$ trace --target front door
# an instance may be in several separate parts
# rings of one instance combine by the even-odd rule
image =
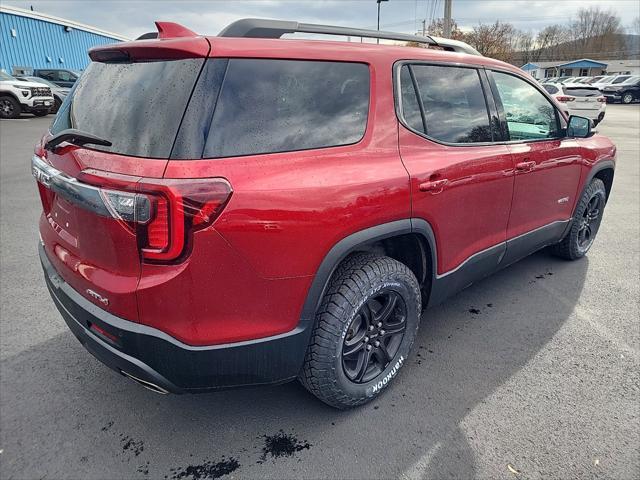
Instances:
[[[497,94],[496,101],[506,123],[509,145],[515,165],[515,189],[507,233],[508,240],[537,231],[534,242],[548,243],[554,236],[562,233],[572,214],[581,174],[581,160],[579,143],[574,139],[566,138],[561,122],[561,117],[555,106],[537,87],[515,75],[499,72],[490,72]],[[529,245],[533,250],[537,245]]]

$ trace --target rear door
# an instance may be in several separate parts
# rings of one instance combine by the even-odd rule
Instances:
[[[505,240],[513,189],[513,169],[511,155],[507,146],[498,144],[497,118],[492,100],[485,95],[488,89],[482,71],[472,67],[420,64],[402,64],[398,76],[399,91],[398,100],[401,123],[399,135],[400,154],[411,178],[412,216],[427,220],[433,228],[437,243],[438,276],[445,275],[456,270],[479,253],[491,249],[490,266],[496,267]],[[473,270],[481,275],[482,269]]]
[[[145,230],[145,239],[140,238],[141,225],[146,225],[161,214],[159,200],[140,192],[146,182],[162,177],[184,112],[204,61],[204,58],[184,58],[168,61],[142,61],[92,62],[60,109],[51,129],[51,134],[55,135],[72,128],[109,140],[110,146],[87,145],[82,148],[65,142],[51,151],[38,148],[32,164],[40,191],[44,211],[40,221],[40,231],[46,253],[61,277],[86,298],[114,314],[132,320],[137,320],[136,290],[141,270],[141,240],[150,242],[167,232]]]

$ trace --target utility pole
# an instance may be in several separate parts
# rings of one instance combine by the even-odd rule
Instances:
[[[389,0],[376,0],[377,4],[377,29],[379,32],[380,28],[380,6],[381,2],[387,1]],[[378,37],[377,42],[379,45],[379,39]]]
[[[443,36],[446,38],[451,38],[452,22],[452,0],[445,0],[444,7],[444,15]]]
[[[422,36],[425,36],[426,34],[426,18],[422,20]]]

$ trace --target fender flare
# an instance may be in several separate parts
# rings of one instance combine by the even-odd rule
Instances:
[[[613,170],[615,175],[615,160],[608,158],[610,159],[605,159],[598,162],[593,166],[585,177],[585,179],[581,186],[579,196],[576,200],[575,206],[571,217],[571,221],[567,223],[567,225],[561,237],[563,240],[571,229],[576,213],[579,204],[579,200],[582,196],[586,188],[597,174],[605,169],[609,169]],[[607,201],[610,193],[607,194]]]
[[[594,165],[586,176],[580,190],[580,198],[589,184],[598,173],[606,169],[611,169],[614,173],[615,177],[615,161],[612,159],[605,159],[598,162]],[[610,194],[609,191],[607,195],[607,201]],[[575,214],[575,208],[572,217],[572,219]],[[578,201],[576,201],[576,210],[577,208]]]
[[[408,218],[378,225],[350,234],[339,241],[327,252],[317,270],[304,302],[300,316],[299,327],[305,328],[311,326],[315,320],[315,315],[324,295],[333,274],[340,263],[350,254],[356,251],[360,246],[383,239],[411,233],[416,233],[423,236],[428,243],[431,252],[432,270],[432,277],[437,270],[436,259],[436,245],[433,230],[426,220],[415,218]]]

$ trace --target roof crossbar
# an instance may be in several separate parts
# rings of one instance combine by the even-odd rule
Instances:
[[[421,43],[439,47],[451,51],[476,55],[481,55],[476,49],[461,41],[429,36],[422,36],[400,33],[345,27],[324,25],[301,23],[293,21],[285,21],[247,18],[239,20],[229,25],[218,34],[219,37],[268,38],[280,38],[283,34],[296,33],[304,33],[362,37]]]

